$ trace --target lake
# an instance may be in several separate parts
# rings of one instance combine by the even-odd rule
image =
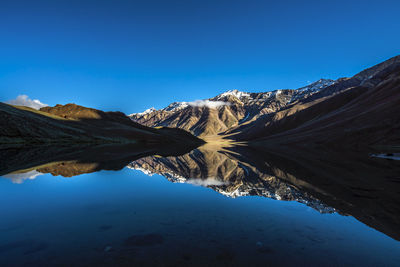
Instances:
[[[112,158],[90,162],[75,155],[64,159],[50,158],[34,166],[23,165],[20,170],[3,175],[0,181],[0,266],[47,266],[51,265],[72,266],[149,266],[266,266],[270,265],[291,266],[344,266],[397,266],[400,260],[399,223],[399,198],[398,162],[346,153],[352,159],[335,162],[336,156],[318,156],[286,158],[281,155],[241,147],[228,149],[198,149],[179,156],[163,156],[137,153],[131,161]],[[117,168],[111,163],[116,160],[126,167]],[[2,158],[17,169],[9,158]],[[302,159],[310,165],[303,166]]]

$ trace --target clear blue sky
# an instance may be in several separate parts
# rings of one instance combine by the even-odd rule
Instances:
[[[106,110],[120,110],[126,113],[139,112],[151,106],[161,108],[174,101],[185,101],[208,98],[230,89],[249,91],[265,91],[282,88],[297,88],[320,78],[335,78],[352,75],[363,69],[400,53],[400,1],[250,1],[192,1],[188,0],[176,1],[98,1],[28,1],[6,0],[0,2],[0,101],[7,101],[23,93],[50,105],[70,102]]]

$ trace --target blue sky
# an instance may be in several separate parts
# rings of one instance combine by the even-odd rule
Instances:
[[[398,16],[400,1],[250,1],[151,1],[8,1],[0,1],[0,101],[12,100],[22,93],[51,105],[73,103],[106,110],[119,110],[126,113],[139,112],[151,107],[161,108],[174,101],[188,101],[212,97],[226,90],[235,89],[254,92],[285,88],[297,88],[320,78],[335,78],[352,75],[366,68],[400,53],[400,20]]]

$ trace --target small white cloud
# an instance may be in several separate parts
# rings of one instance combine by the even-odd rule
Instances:
[[[36,178],[37,176],[42,175],[44,174],[34,170],[24,173],[20,173],[4,175],[3,177],[6,178],[10,178],[13,183],[20,184],[24,182],[26,180],[32,180]]]
[[[216,108],[227,105],[231,105],[231,103],[222,101],[218,101],[202,100],[197,100],[192,102],[188,102],[185,104],[187,104],[194,107],[203,107],[212,108]]]
[[[4,102],[13,105],[25,106],[30,107],[35,109],[39,109],[48,105],[43,103],[40,101],[36,99],[34,100],[30,99],[27,95],[18,95],[16,99],[11,100]]]
[[[192,184],[193,185],[206,187],[209,186],[219,186],[226,185],[227,183],[227,182],[219,180],[218,180],[215,178],[210,177],[206,179],[199,179],[191,178],[187,180],[186,179],[186,183]]]

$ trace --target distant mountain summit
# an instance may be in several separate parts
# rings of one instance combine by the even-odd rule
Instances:
[[[291,89],[280,90],[276,90],[268,92],[256,93],[243,92],[235,89],[220,94],[212,98],[190,102],[176,102],[172,103],[165,108],[158,110],[151,108],[141,113],[130,114],[129,117],[134,121],[147,126],[157,127],[164,126],[181,128],[189,131],[198,136],[212,135],[220,133],[253,120],[264,114],[274,113],[290,104],[310,96],[329,86],[335,84],[336,80],[325,79],[321,79],[304,87],[295,90]]]

